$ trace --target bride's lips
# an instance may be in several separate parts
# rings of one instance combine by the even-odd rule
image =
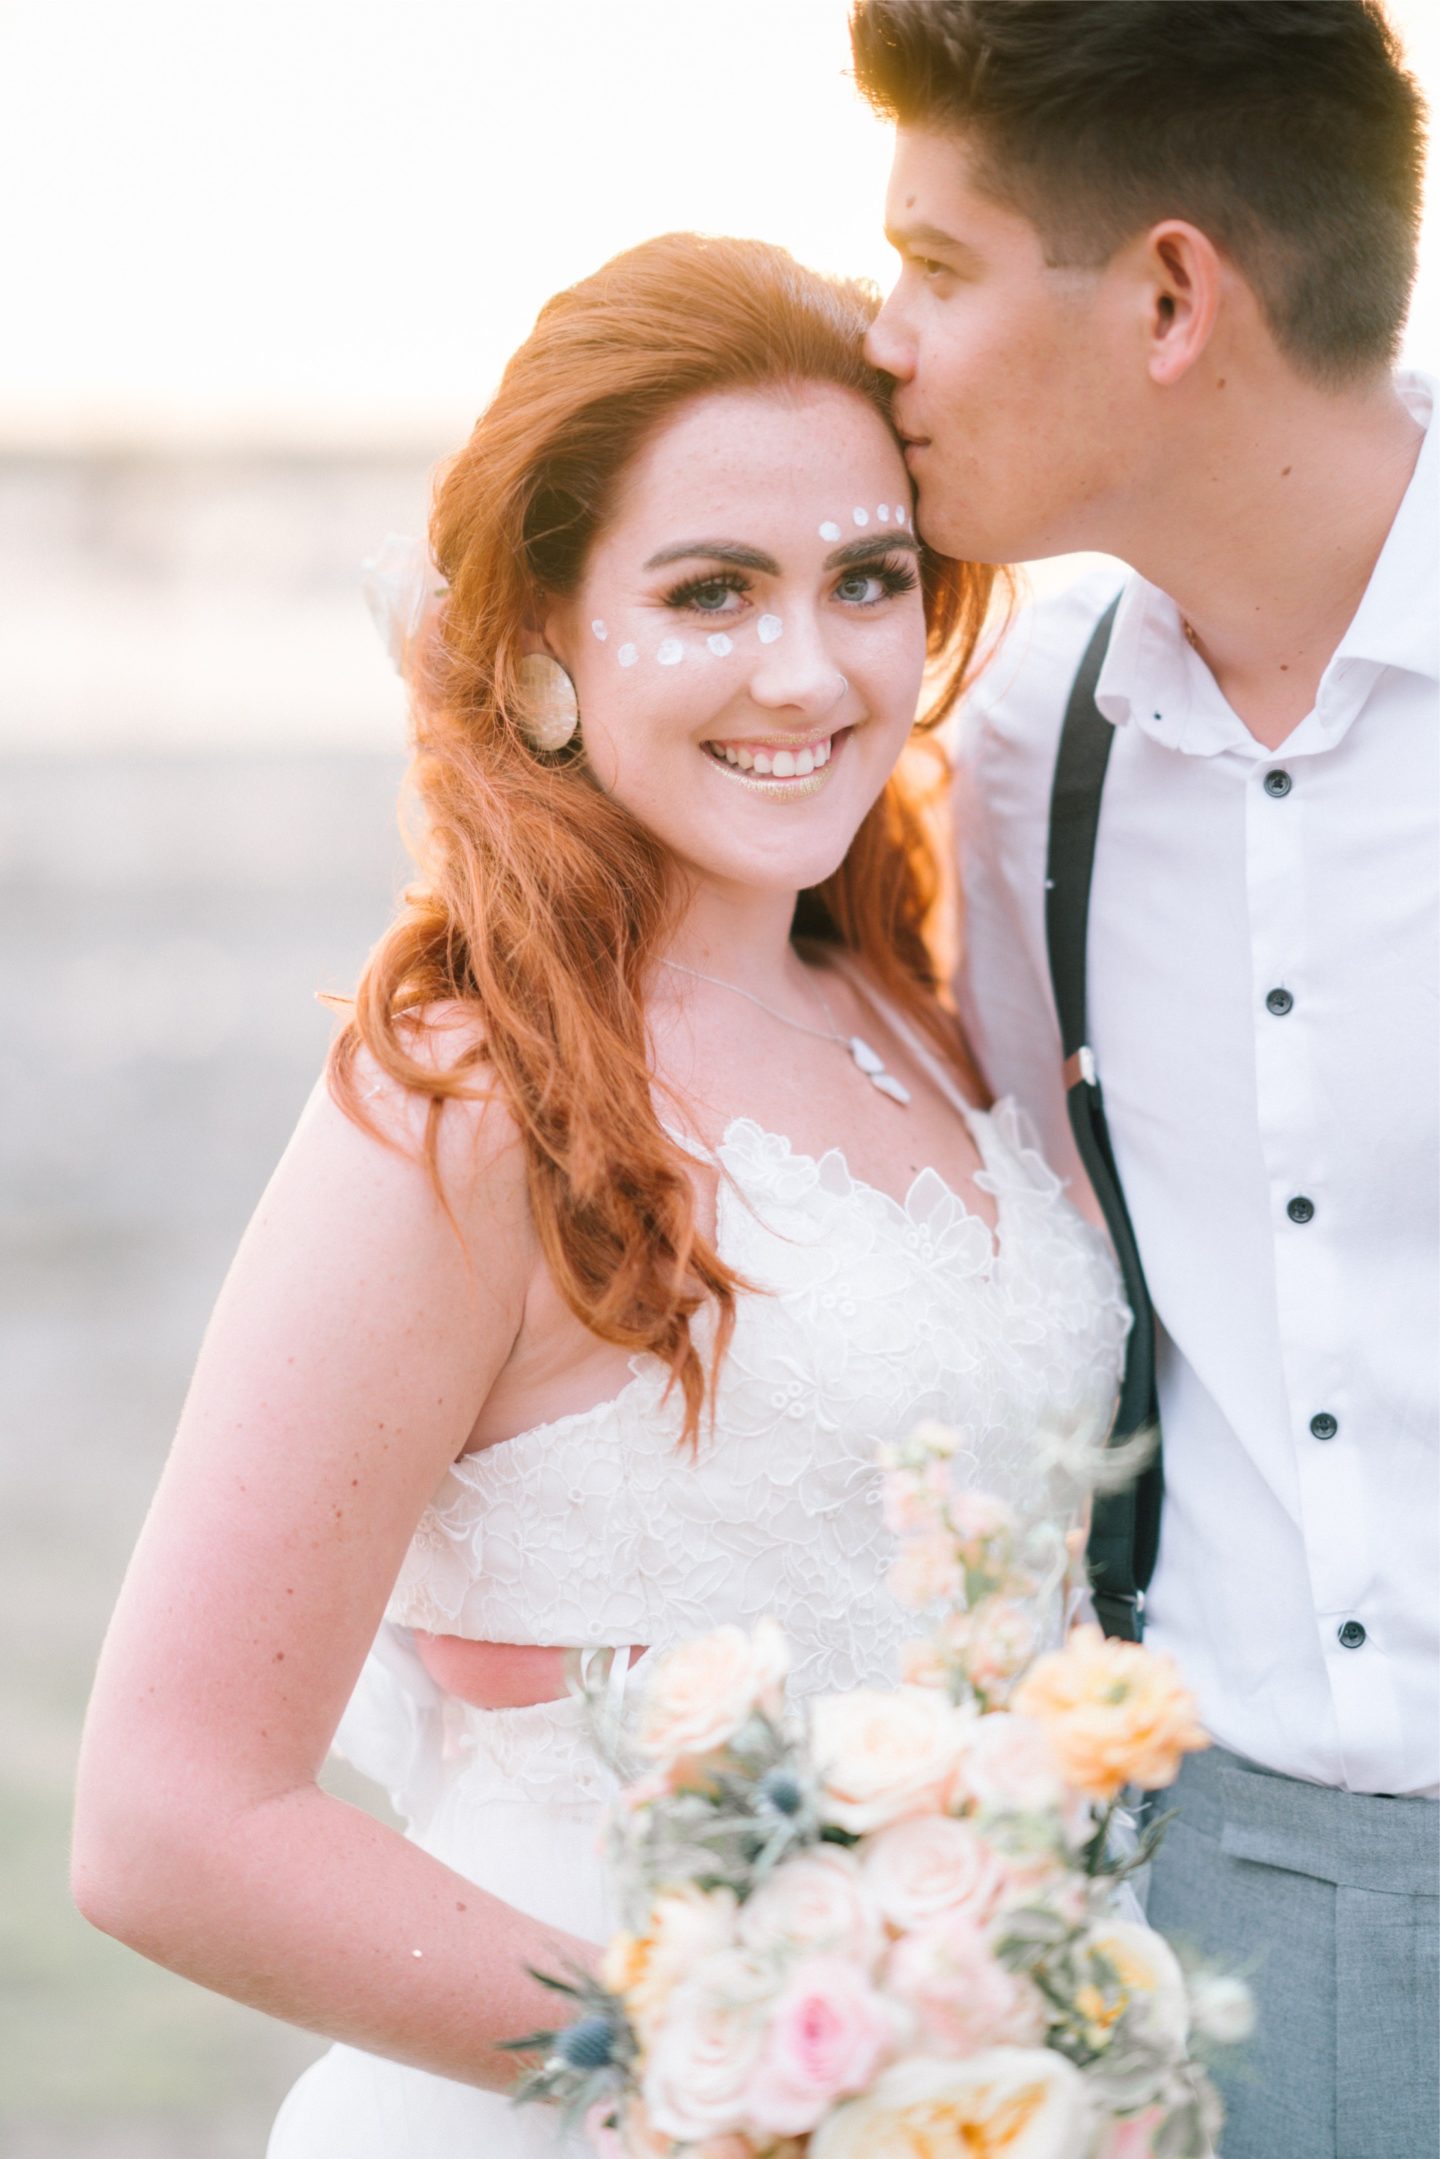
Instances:
[[[750,790],[776,799],[804,798],[818,793],[827,783],[850,727],[844,726],[803,737],[741,738],[711,739],[700,747],[711,768]]]

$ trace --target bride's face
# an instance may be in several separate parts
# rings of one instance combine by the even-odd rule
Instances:
[[[886,424],[860,396],[826,385],[801,385],[793,390],[714,394],[684,407],[646,443],[626,476],[615,514],[594,541],[582,585],[546,622],[547,643],[576,681],[586,757],[599,784],[628,807],[680,862],[711,884],[797,891],[832,875],[898,759],[917,711],[925,638],[909,480]]]

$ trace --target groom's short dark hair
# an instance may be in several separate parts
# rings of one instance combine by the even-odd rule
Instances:
[[[1275,340],[1297,368],[1325,382],[1344,382],[1395,356],[1414,275],[1424,156],[1424,103],[1377,0],[854,0],[851,33],[858,84],[875,109],[905,125],[962,131],[974,155],[973,182],[1035,223],[1052,263],[1101,263],[1132,235],[1167,215],[1199,226],[1232,258],[1260,300]]]

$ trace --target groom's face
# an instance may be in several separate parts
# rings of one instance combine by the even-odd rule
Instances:
[[[1035,224],[973,186],[965,141],[955,134],[901,128],[898,133],[886,208],[887,232],[901,259],[900,275],[866,342],[871,361],[896,379],[895,415],[918,494],[918,524],[928,543],[954,558],[1014,562],[1102,544],[1106,505],[1129,468],[1139,416],[1130,403],[1135,336],[1133,298],[1112,270],[1053,266]]]

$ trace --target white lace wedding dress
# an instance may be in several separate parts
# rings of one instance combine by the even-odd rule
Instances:
[[[485,1712],[441,1696],[409,1646],[408,1628],[503,1642],[662,1647],[721,1623],[775,1615],[789,1639],[799,1694],[895,1682],[895,1652],[915,1624],[884,1589],[889,1553],[874,1464],[877,1446],[934,1417],[963,1430],[971,1482],[1037,1513],[1059,1509],[1034,1442],[1040,1430],[1106,1423],[1115,1395],[1129,1317],[1105,1243],[1070,1207],[1009,1102],[987,1113],[964,1110],[985,1164],[976,1182],[997,1201],[995,1236],[929,1168],[917,1175],[903,1204],[853,1178],[837,1151],[812,1160],[746,1118],[732,1123],[720,1146],[718,1249],[741,1274],[770,1293],[744,1298],[719,1386],[715,1426],[695,1456],[677,1445],[679,1408],[662,1402],[664,1371],[643,1357],[617,1397],[455,1463],[422,1520],[401,1571],[380,1637],[337,1736],[336,1750],[388,1789],[414,1841],[468,1878],[559,1929],[599,1942],[612,1926],[596,1838],[610,1783],[588,1744],[576,1702]],[[562,2146],[553,2114],[337,2045],[300,2079],[277,2118],[268,2159],[551,2159]]]

